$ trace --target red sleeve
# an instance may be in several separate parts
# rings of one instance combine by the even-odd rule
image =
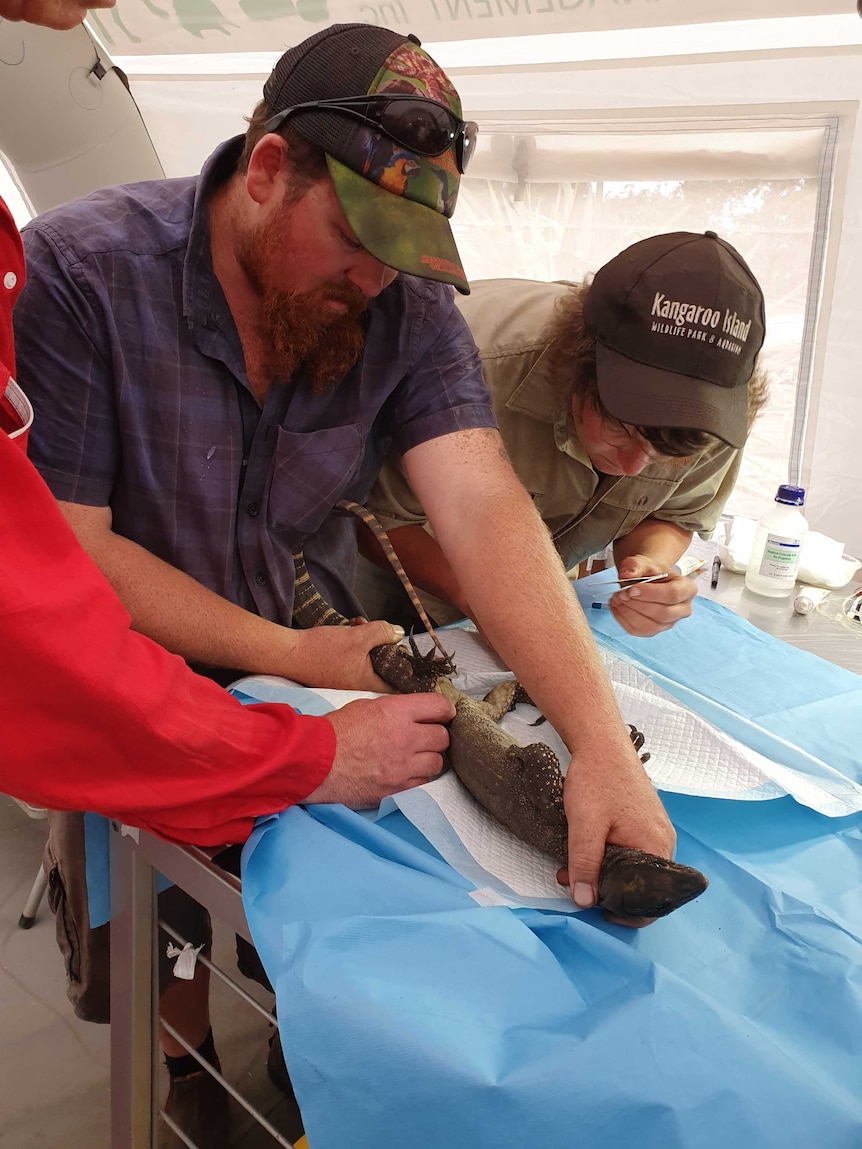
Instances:
[[[0,197],[0,433],[17,429],[18,424],[13,412],[6,407],[3,397],[8,378],[15,376],[15,366],[12,325],[12,309],[24,283],[24,259],[21,239],[5,202]]]
[[[142,827],[171,840],[209,847],[245,840],[256,816],[278,811],[306,797],[328,774],[336,748],[333,726],[323,718],[298,716],[288,707],[271,704],[244,707],[214,683],[191,672],[183,661],[130,629],[129,617],[103,576],[80,547],[46,487],[23,453],[0,433],[0,791],[52,809],[91,810]]]
[[[13,352],[11,315],[14,303],[24,284],[24,256],[20,236],[5,202],[0,197],[0,364],[5,364],[5,373],[1,382],[5,383],[6,376],[15,374],[15,365]]]

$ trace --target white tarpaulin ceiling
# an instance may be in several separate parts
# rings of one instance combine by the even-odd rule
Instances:
[[[18,204],[19,218],[107,183],[196,172],[215,143],[241,131],[279,52],[334,19],[360,19],[417,32],[456,79],[467,113],[481,124],[480,144],[453,225],[471,279],[497,275],[578,279],[635,239],[663,230],[712,228],[740,247],[762,280],[768,297],[768,364],[774,395],[749,444],[732,510],[752,514],[781,481],[801,481],[808,489],[811,526],[844,541],[851,554],[862,554],[862,485],[858,480],[858,436],[862,421],[862,390],[858,385],[858,301],[862,296],[862,123],[856,113],[862,88],[862,27],[853,0],[760,0],[747,11],[733,0],[481,0],[402,0],[382,6],[336,7],[338,0],[287,0],[276,16],[255,0],[119,0],[118,11],[91,13],[89,24],[130,78],[134,107],[113,69],[98,83],[91,75],[95,54],[84,33],[79,60],[72,50],[72,35],[27,28],[13,24],[0,24],[0,104],[16,114],[0,116],[0,149],[29,201]],[[428,23],[443,8],[453,19]]]
[[[848,0],[735,0],[387,0],[371,4],[362,0],[166,0],[119,0],[114,11],[94,13],[89,17],[114,53],[125,55],[204,52],[244,52],[267,51],[294,43],[326,25],[337,22],[359,21],[411,32],[428,42],[555,33],[571,33],[646,28],[725,21],[847,14]]]

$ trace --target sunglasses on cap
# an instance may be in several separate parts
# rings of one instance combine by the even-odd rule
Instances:
[[[461,120],[446,106],[428,98],[401,93],[368,95],[307,102],[291,106],[273,115],[265,124],[265,131],[274,132],[292,115],[314,111],[330,111],[349,116],[371,126],[415,154],[431,157],[440,155],[454,145],[459,172],[464,173],[474,150],[479,126],[474,122]]]

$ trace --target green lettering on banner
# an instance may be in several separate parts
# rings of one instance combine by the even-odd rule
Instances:
[[[383,4],[379,6],[380,22],[381,26],[389,26],[404,22],[406,18],[403,14],[403,4]],[[397,9],[401,10],[400,14]]]
[[[364,22],[380,26],[390,26],[403,25],[410,22],[403,4],[399,0],[394,3],[385,3],[378,6],[370,5],[361,5],[358,10],[360,18]]]
[[[448,12],[449,18],[455,21],[462,19],[472,19],[472,13],[470,9],[469,0],[445,0],[445,5]]]
[[[519,12],[521,0],[497,0],[497,8],[498,12],[501,17],[507,15],[517,16]],[[530,14],[531,10],[529,0],[524,0],[524,10],[525,14]]]

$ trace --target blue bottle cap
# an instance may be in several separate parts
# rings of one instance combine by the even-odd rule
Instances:
[[[791,485],[780,485],[774,501],[784,504],[800,506],[804,505],[805,489],[800,487]]]

